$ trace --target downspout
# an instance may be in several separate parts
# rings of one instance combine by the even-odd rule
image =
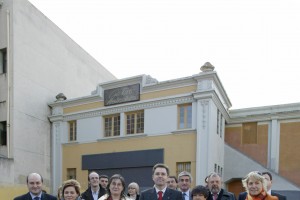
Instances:
[[[7,11],[7,47],[7,83],[7,125],[6,129],[7,135],[7,157],[9,158],[11,157],[10,146],[10,13],[8,9]]]

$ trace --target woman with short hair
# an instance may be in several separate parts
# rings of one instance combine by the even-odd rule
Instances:
[[[256,172],[250,172],[242,181],[242,183],[247,192],[247,195],[246,200],[278,200],[278,198],[274,196],[272,196],[267,193],[267,183],[265,179],[262,175],[261,173],[254,171]]]

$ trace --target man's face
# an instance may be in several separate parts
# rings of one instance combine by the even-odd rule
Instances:
[[[220,192],[221,188],[221,178],[218,176],[211,176],[213,177],[209,177],[208,180],[208,187],[211,193],[216,194]]]
[[[99,175],[97,173],[93,172],[89,175],[89,180],[91,187],[98,187],[100,182],[99,179]]]
[[[176,190],[177,188],[177,184],[175,179],[174,178],[170,178],[170,176],[167,180],[167,186],[168,188]]]
[[[106,188],[108,184],[108,178],[106,178],[102,177],[101,179],[100,177],[100,184],[102,188]]]
[[[152,176],[154,182],[157,187],[162,187],[166,186],[168,177],[167,170],[165,168],[161,168],[159,167],[157,168],[156,168]]]
[[[190,177],[188,176],[181,176],[180,178],[179,176],[178,184],[181,191],[184,192],[188,191],[190,187],[191,183]]]
[[[40,194],[42,191],[42,183],[41,176],[38,174],[34,174],[36,173],[32,174],[31,173],[28,177],[28,180],[27,185],[28,189],[32,194],[36,196]]]
[[[267,182],[267,190],[269,191],[270,190],[272,185],[272,180],[271,182],[270,178],[268,174],[264,174],[263,177],[265,177],[265,178]]]

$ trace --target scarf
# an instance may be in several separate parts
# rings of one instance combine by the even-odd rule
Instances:
[[[259,194],[255,196],[253,196],[248,193],[246,200],[264,200],[267,196],[266,192],[263,190],[261,190],[263,191]]]

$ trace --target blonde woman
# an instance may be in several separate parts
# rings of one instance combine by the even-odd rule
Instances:
[[[257,172],[250,172],[242,181],[244,188],[246,189],[247,195],[245,200],[278,200],[278,198],[274,196],[269,195],[267,192],[267,184],[266,180],[262,175],[261,173]]]
[[[62,192],[62,196],[64,200],[80,200],[80,186],[79,182],[73,179],[69,179],[71,180],[68,180],[63,183]]]

